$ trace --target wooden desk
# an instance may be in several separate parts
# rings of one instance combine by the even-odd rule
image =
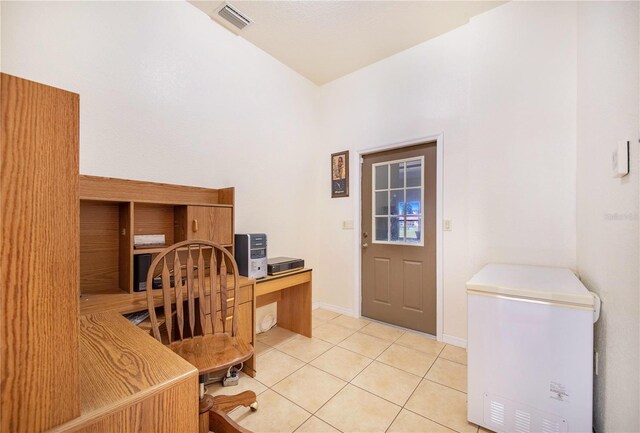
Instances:
[[[109,291],[83,293],[80,299],[80,314],[83,315],[107,312],[115,312],[123,314],[147,310],[147,292],[128,293],[116,288]],[[240,276],[239,281],[239,332],[244,341],[253,345],[255,341],[255,280]],[[253,377],[255,373],[255,356],[246,362],[243,371]],[[162,306],[162,290],[156,290],[154,294],[154,302],[156,306]],[[230,275],[228,279],[228,287],[232,286],[233,279]],[[207,315],[210,314],[208,300],[205,304]],[[205,298],[209,298],[209,290],[205,290]],[[220,300],[218,295],[217,309],[220,310]]]
[[[312,270],[307,268],[287,274],[267,277],[256,281],[256,306],[258,307],[277,302],[278,326],[285,328],[310,338],[312,334]]]
[[[79,351],[80,371],[80,416],[54,428],[49,432],[67,432],[148,431],[158,432],[197,431],[198,421],[198,372],[196,368],[115,312],[109,312],[80,317]]]
[[[83,292],[80,297],[80,315],[93,314],[108,311],[115,311],[122,314],[130,313],[147,310],[147,296],[146,292],[137,292],[129,293],[117,288],[113,288],[109,290]],[[252,300],[252,291],[255,280],[240,276],[239,281],[241,296],[240,304]],[[162,290],[156,290],[154,294],[154,302],[156,306],[163,306]],[[228,287],[232,286],[233,278],[228,276]],[[209,296],[209,290],[205,289],[205,295]]]

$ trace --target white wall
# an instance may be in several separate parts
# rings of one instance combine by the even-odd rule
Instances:
[[[444,218],[452,220],[453,230],[444,235],[444,335],[458,341],[466,339],[466,295],[464,283],[486,262],[515,262],[575,267],[576,4],[572,3],[510,3],[478,16],[467,25],[321,87],[324,155],[347,148],[351,150],[352,183],[356,174],[356,151],[440,133],[444,133]],[[341,230],[341,220],[359,219],[357,199],[329,199],[329,183],[322,182],[319,187],[319,268],[332,271],[316,275],[316,286],[323,287],[320,301],[353,311],[357,309],[353,283],[357,269],[353,250],[356,232]]]
[[[316,105],[317,87],[251,44],[227,31],[187,2],[2,2],[2,71],[7,73],[80,93],[80,172],[87,174],[210,187],[236,186],[236,232],[268,232],[270,255],[303,256],[313,267],[316,255],[307,227],[315,217],[313,197],[307,193],[315,181],[307,168],[313,164],[317,122]]]
[[[81,94],[81,132],[80,167],[81,173],[212,187],[235,186],[238,204],[236,224],[238,231],[268,231],[275,252],[309,256],[307,249],[297,240],[304,235],[297,224],[291,227],[287,218],[309,218],[312,201],[305,192],[311,181],[307,168],[313,160],[316,86],[252,45],[222,28],[186,2],[2,2],[2,67],[5,72],[73,91]],[[275,202],[279,212],[269,212]]]
[[[640,332],[639,223],[639,171],[640,85],[639,3],[635,2],[586,2],[580,4],[578,10],[578,93],[577,178],[577,257],[578,269],[586,286],[599,294],[602,300],[602,315],[596,326],[596,349],[599,354],[599,374],[595,379],[595,427],[597,432],[640,432],[640,392],[639,379]],[[612,178],[611,154],[618,140],[631,140],[631,160],[630,175],[621,179]]]
[[[2,2],[2,71],[81,93],[81,173],[215,187],[236,186],[238,231],[268,231],[271,255],[302,256],[314,268],[315,298],[350,312],[356,312],[354,232],[341,230],[341,221],[358,219],[357,192],[347,199],[329,199],[328,153],[351,148],[354,167],[357,150],[444,132],[445,160],[445,218],[453,220],[453,230],[444,237],[444,334],[462,340],[466,338],[465,281],[486,261],[508,261],[575,266],[575,147],[575,4],[508,4],[475,18],[470,24],[352,74],[320,89],[250,44],[221,28],[186,2],[62,3]]]

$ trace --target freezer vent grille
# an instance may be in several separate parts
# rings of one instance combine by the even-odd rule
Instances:
[[[545,418],[542,421],[542,432],[545,433],[560,433],[561,429],[561,427],[559,423]]]
[[[499,396],[486,393],[484,395],[483,416],[484,426],[494,431],[504,431],[516,433],[568,433],[568,428],[567,421],[561,417],[549,412],[539,410],[534,407],[512,400]]]
[[[515,410],[515,433],[531,433],[531,417],[530,413],[519,410]]]
[[[499,403],[495,401],[491,401],[491,409],[490,414],[491,422],[498,425],[503,425],[505,416],[505,409],[504,405]]]

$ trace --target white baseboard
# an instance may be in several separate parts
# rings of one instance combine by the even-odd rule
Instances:
[[[444,334],[443,333],[442,340],[442,341],[448,344],[449,344],[463,348],[467,348],[467,341],[468,340],[457,337],[451,336]]]
[[[311,305],[313,309],[321,308],[330,311],[351,317],[357,317],[354,311],[341,307],[321,302],[315,302]]]

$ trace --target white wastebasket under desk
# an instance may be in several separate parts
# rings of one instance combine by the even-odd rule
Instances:
[[[496,432],[592,432],[593,341],[594,306],[598,301],[569,269],[518,265],[488,264],[467,283],[468,303],[468,420]]]

